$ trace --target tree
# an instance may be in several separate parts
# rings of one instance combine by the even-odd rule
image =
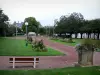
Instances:
[[[68,20],[66,16],[61,16],[59,21],[56,22],[57,26],[55,28],[55,33],[56,31],[57,35],[58,33],[61,38],[61,34],[65,34],[69,31],[66,29],[68,24],[67,23],[68,21],[66,20]]]
[[[81,32],[80,31],[80,29],[83,25],[84,18],[82,14],[80,13],[73,12],[68,18],[68,24],[69,24],[67,28],[69,27],[69,32],[71,33],[75,33],[75,38],[77,38],[77,33]]]
[[[45,31],[44,29],[46,35],[51,36],[53,36],[53,26],[46,26],[44,27]]]
[[[76,39],[77,37],[77,33],[81,32],[80,31],[80,28],[83,26],[84,18],[82,14],[80,13],[73,12],[75,13],[71,13],[70,15],[65,16],[61,16],[59,21],[57,21],[57,25],[55,29],[56,31],[56,33],[63,34],[70,33],[70,35],[71,37],[74,32],[76,35]]]
[[[45,35],[46,34],[46,30],[45,27],[40,27],[39,30],[39,34],[41,35]]]
[[[90,21],[88,20],[84,20],[83,25],[84,26],[80,27],[81,38],[82,40],[82,35],[83,33],[87,33],[88,37],[88,39],[91,32],[91,28],[89,27],[90,23]]]
[[[16,31],[16,27],[14,25],[10,24],[8,27],[7,32],[7,36],[13,36],[14,35]]]
[[[86,20],[84,21],[84,25],[80,28],[80,32],[85,33],[87,33],[87,37],[89,38],[93,38],[89,35],[92,33],[94,33],[94,40],[95,38],[96,33],[97,35],[97,39],[99,39],[100,27],[100,19],[96,19],[92,20]]]
[[[39,26],[40,26],[40,22],[39,22],[33,17],[28,17],[27,19],[26,17],[22,26],[23,31],[26,32],[26,31],[25,27],[26,29],[25,22],[28,22],[28,32],[36,32],[34,33],[38,34]]]
[[[9,20],[8,16],[4,14],[2,9],[0,9],[0,36],[4,36],[6,32],[7,28],[7,24],[5,22]]]
[[[100,27],[100,19],[93,19],[95,20],[90,20],[89,28],[92,30],[90,31],[94,33],[94,36],[96,34],[97,35],[97,39],[99,39]],[[95,40],[95,37],[94,38]]]

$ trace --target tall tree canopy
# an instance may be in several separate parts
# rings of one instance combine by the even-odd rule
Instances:
[[[39,22],[33,17],[28,17],[27,19],[26,17],[22,26],[23,31],[26,32],[25,27],[26,29],[25,22],[28,22],[28,32],[34,32],[38,33],[39,28],[40,24],[40,22]]]
[[[80,13],[73,12],[75,13],[71,13],[71,14],[66,16],[65,14],[65,16],[61,16],[59,21],[55,22],[57,23],[57,25],[55,29],[56,33],[63,34],[70,33],[71,36],[72,33],[76,33],[76,34],[81,31],[80,30],[79,28],[83,26],[84,17],[82,17],[84,16]]]
[[[4,36],[7,29],[7,26],[6,21],[10,20],[9,19],[8,16],[4,14],[2,9],[0,9],[0,36]]]
[[[85,20],[84,23],[84,27],[83,25],[80,29],[80,31],[88,34],[88,38],[91,38],[90,34],[93,33],[94,33],[94,35],[97,35],[97,39],[99,39],[100,27],[100,19],[99,18],[97,19],[89,20]],[[95,36],[94,37],[95,40]]]

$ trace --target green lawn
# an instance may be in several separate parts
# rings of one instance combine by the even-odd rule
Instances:
[[[82,39],[73,39],[73,42],[75,43],[70,43],[64,42],[58,39],[52,40],[54,39],[50,39],[51,41],[60,43],[71,46],[74,46],[82,41]]]
[[[55,69],[41,70],[0,70],[0,75],[100,75],[100,67],[82,67],[84,68],[78,67],[69,67],[69,68]]]
[[[53,56],[60,55],[64,55],[64,54],[58,51],[51,48],[50,49],[49,47],[47,52],[37,52],[33,51],[31,45],[25,46],[25,40],[14,39],[4,38],[0,38],[0,55],[3,56]]]

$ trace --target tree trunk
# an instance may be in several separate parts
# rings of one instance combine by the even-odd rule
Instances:
[[[81,34],[81,39],[83,39],[82,34],[83,36],[83,33],[79,33]]]
[[[6,33],[4,29],[3,32],[3,36],[6,37]]]
[[[77,33],[75,33],[75,38],[77,38]]]
[[[72,39],[72,33],[70,33],[70,39]]]
[[[95,32],[94,34],[94,40],[95,38]]]
[[[4,32],[3,28],[0,28],[0,36],[4,36]]]
[[[99,40],[99,33],[97,33],[97,40]]]
[[[62,37],[60,32],[59,37]]]
[[[91,32],[89,35],[89,38],[91,38]]]
[[[6,36],[6,29],[4,32],[5,38]]]
[[[91,34],[87,33],[88,38],[89,40],[89,35]]]

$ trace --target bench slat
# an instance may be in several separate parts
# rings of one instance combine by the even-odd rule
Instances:
[[[34,61],[34,58],[15,58],[15,61]],[[13,58],[9,58],[9,61],[13,61]],[[36,58],[36,61],[39,61],[39,58]]]
[[[21,57],[23,58],[19,57],[12,57],[14,58],[9,58],[9,63],[13,63],[13,68],[15,68],[15,63],[33,63],[33,67],[36,68],[36,63],[39,63],[39,58],[34,57],[32,58],[27,58],[23,57],[25,58]]]
[[[35,62],[33,61],[15,61],[15,63],[26,63],[24,62],[29,63],[33,63]],[[13,61],[9,61],[9,63],[13,63]],[[37,63],[39,63],[39,61],[34,61]]]

